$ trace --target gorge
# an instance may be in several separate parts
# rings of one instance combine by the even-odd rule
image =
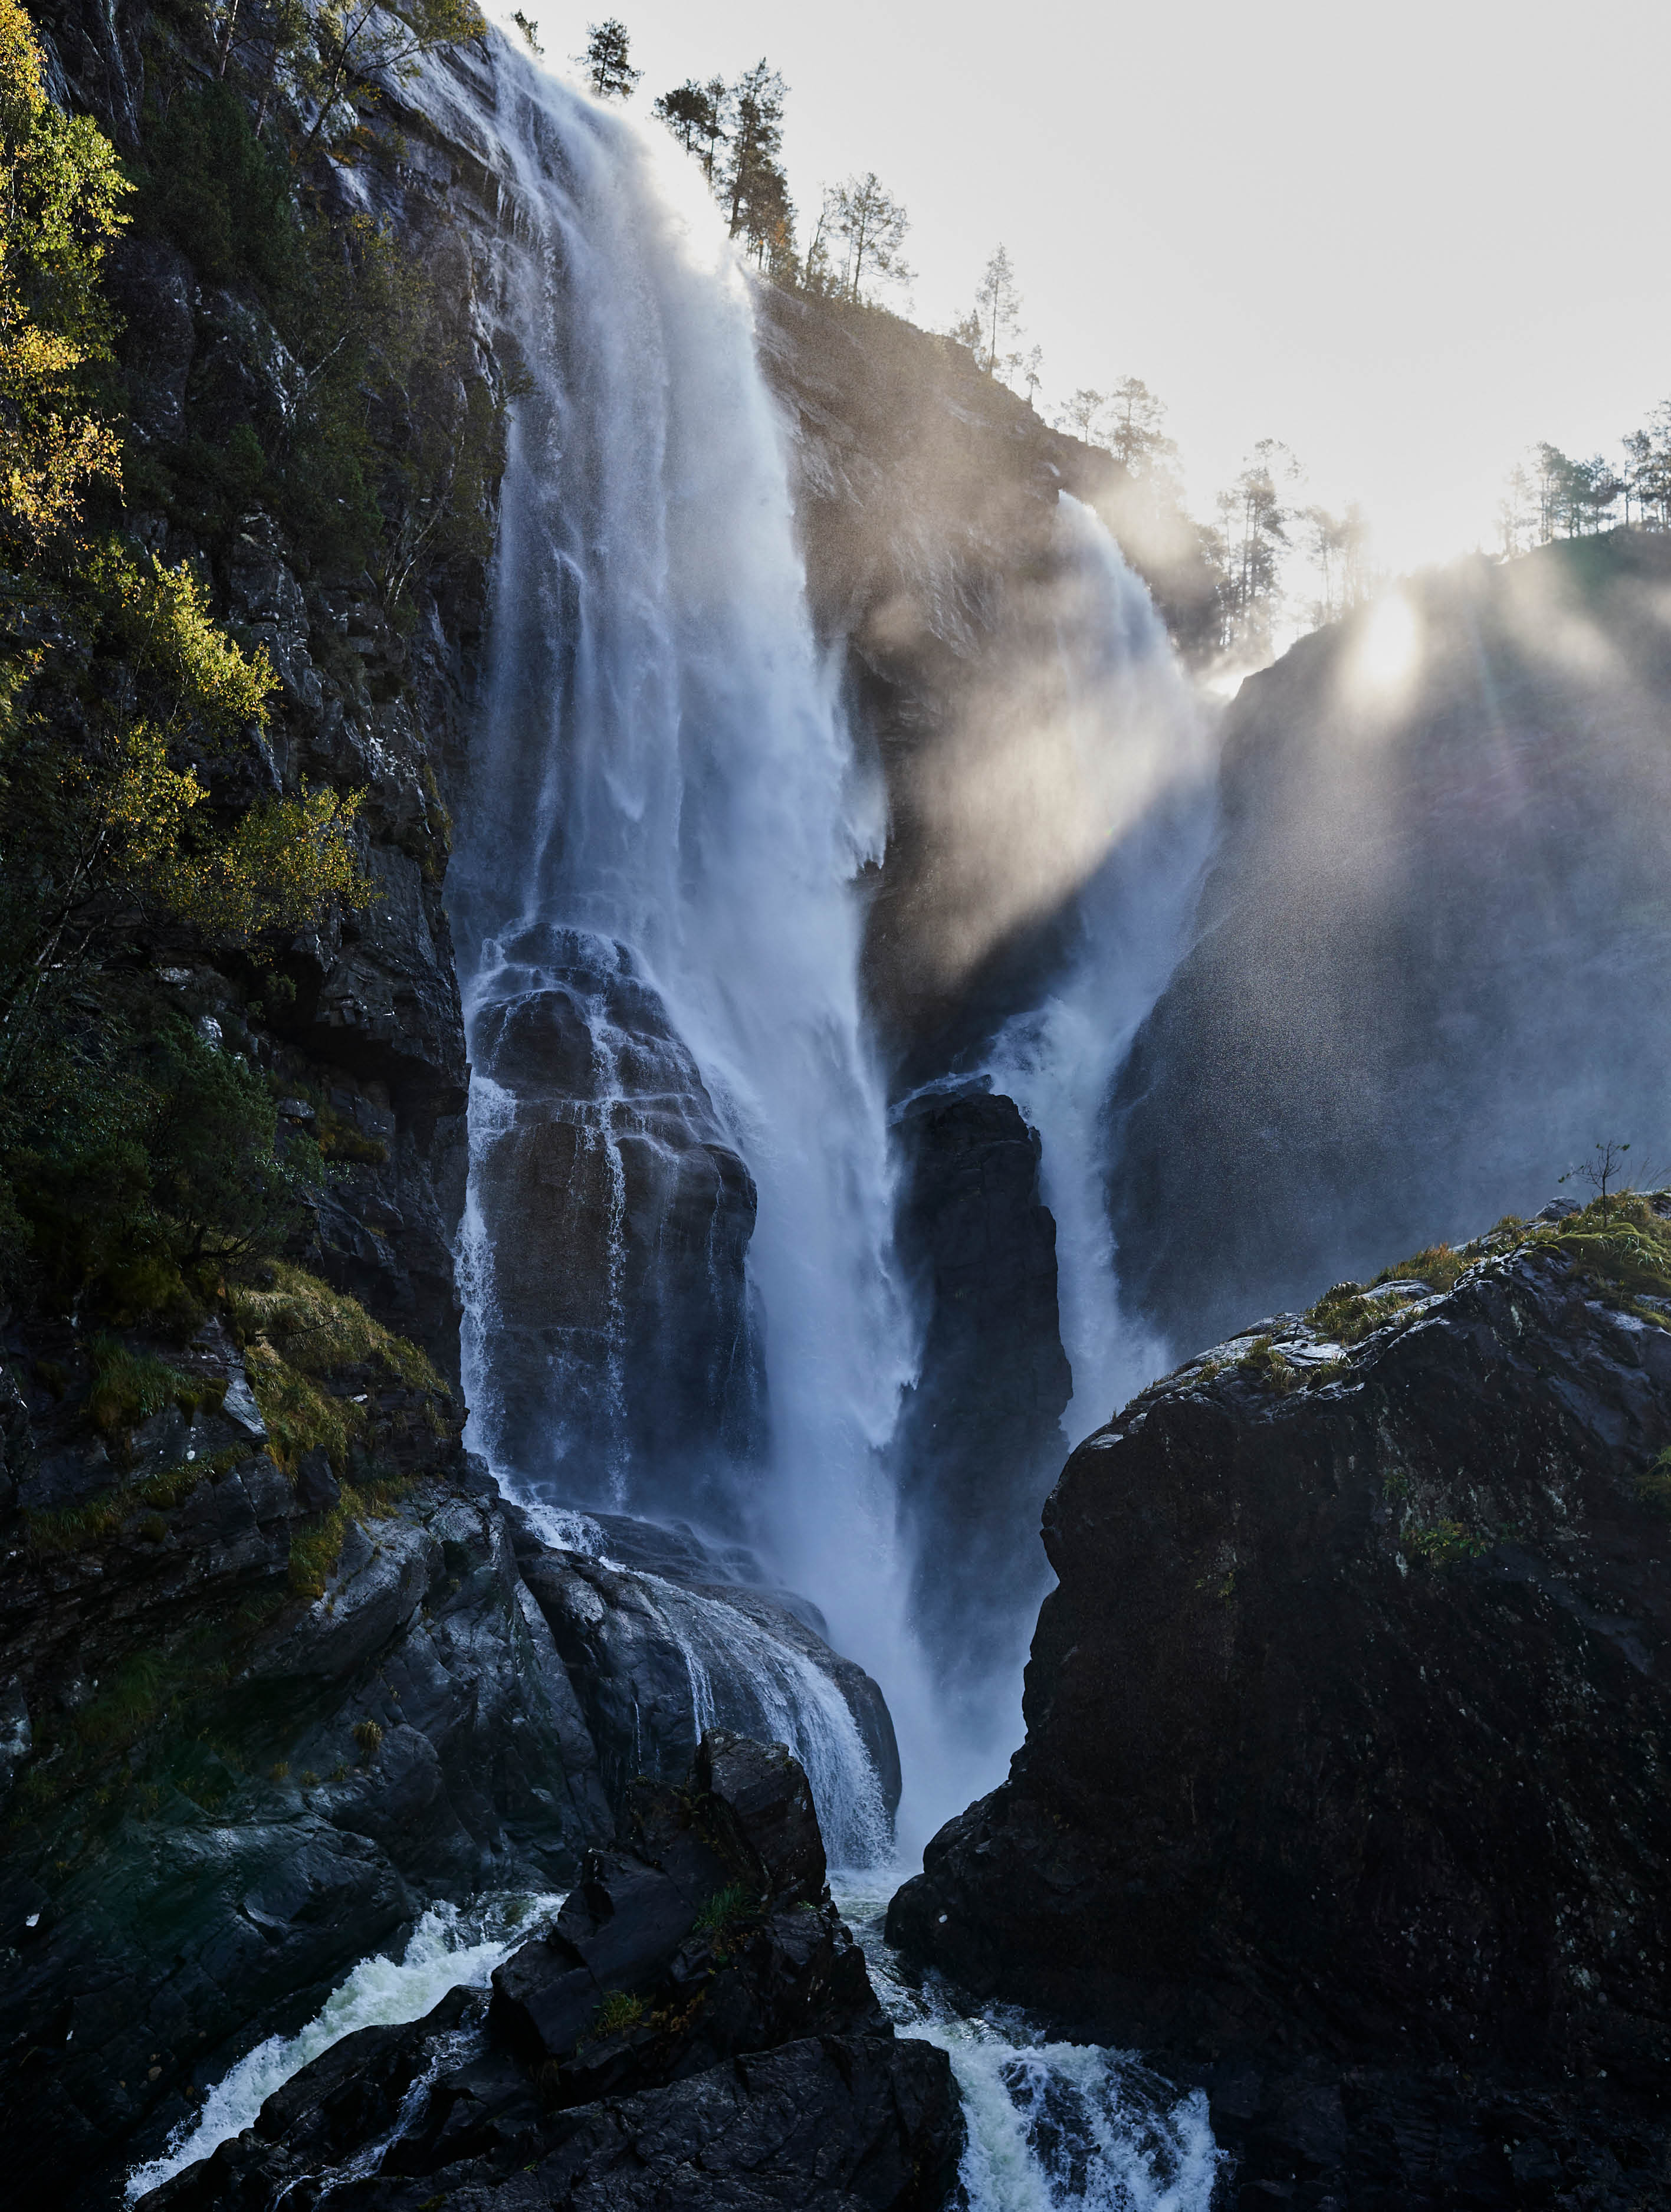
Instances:
[[[282,686],[273,722],[214,783],[353,789],[373,900],[260,962],[182,926],[134,925],[131,959],[204,1049],[259,1073],[284,1158],[329,1162],[285,1249],[182,1322],[143,1306],[7,1311],[0,1638],[2,2131],[19,2202],[192,2203],[943,2205],[1648,2205],[1671,2179],[1662,2109],[1666,1710],[1661,1684],[1671,1245],[1656,1200],[1532,1212],[1594,1136],[1656,1128],[1662,1109],[1666,540],[1638,537],[1437,575],[1303,642],[1218,710],[1185,662],[1196,568],[1131,530],[1119,464],[1043,423],[952,342],[746,275],[693,163],[493,30],[389,76],[356,158],[323,169],[323,201],[436,276],[425,340],[456,421],[489,420],[450,538],[414,524],[409,592],[308,536],[270,485],[194,504],[191,469],[246,431],[277,449],[306,379],[249,272],[218,275],[160,219],[116,249],[133,544],[212,577],[215,603]],[[181,110],[217,99],[188,30],[73,1],[40,15],[49,88],[140,155],[149,70]],[[402,453],[424,434],[411,395],[377,435]]]

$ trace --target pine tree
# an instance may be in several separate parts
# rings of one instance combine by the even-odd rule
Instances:
[[[630,65],[629,33],[619,19],[610,19],[602,23],[588,25],[588,43],[585,54],[575,58],[576,64],[583,69],[595,94],[600,98],[629,98],[642,73]]]
[[[705,173],[711,181],[716,144],[726,137],[724,116],[728,93],[723,81],[716,78],[703,85],[691,78],[656,99],[652,112],[666,125],[686,151],[702,157]]]
[[[980,335],[975,354],[981,368],[993,376],[1005,359],[1010,341],[1019,334],[1021,300],[1015,285],[1013,270],[1006,247],[1000,243],[988,263],[978,286],[973,316]]]
[[[866,261],[877,275],[905,283],[912,274],[901,258],[900,248],[909,225],[906,210],[886,192],[872,170],[860,178],[850,178],[835,190],[832,210],[835,228],[847,241],[846,296],[855,304],[861,300]]]
[[[787,88],[764,57],[731,88],[728,95],[732,121],[731,155],[723,179],[731,236],[747,234],[751,240],[787,205],[787,183],[779,163],[782,111]]]

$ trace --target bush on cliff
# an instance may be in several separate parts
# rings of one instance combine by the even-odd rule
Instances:
[[[278,1243],[295,1215],[298,1167],[275,1153],[271,1104],[253,1074],[191,1036],[140,977],[136,944],[148,930],[184,927],[222,947],[252,949],[368,900],[354,842],[355,797],[328,791],[278,796],[218,816],[202,773],[246,748],[265,723],[275,681],[264,648],[246,651],[212,619],[203,581],[190,567],[140,556],[100,524],[121,489],[121,451],[111,376],[117,327],[103,289],[106,254],[127,221],[128,185],[108,142],[88,118],[62,117],[44,95],[39,47],[17,0],[0,0],[0,1296],[68,1304],[88,1294],[112,1319],[197,1310],[213,1276]]]

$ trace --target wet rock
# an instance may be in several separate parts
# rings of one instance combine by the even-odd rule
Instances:
[[[927,2044],[896,2040],[870,1988],[862,1955],[829,1905],[806,1776],[781,1749],[709,1734],[682,1790],[640,1784],[618,1849],[594,1854],[556,1923],[497,1971],[491,2005],[460,1990],[413,2027],[368,2029],[340,2043],[266,2101],[253,2128],[143,2201],[149,2212],[238,2206],[266,2212],[296,2189],[355,2176],[355,2202],[374,2206],[496,2204],[784,2207],[784,2212],[937,2212],[952,2183],[963,2135],[947,2057]]]
[[[1058,1326],[1055,1224],[1041,1196],[1039,1140],[1010,1099],[975,1083],[914,1099],[897,1119],[903,1176],[896,1243],[926,1327],[917,1382],[907,1395],[892,1449],[905,1529],[916,1557],[911,1601],[920,1634],[978,1731],[999,1680],[1012,1682],[1024,1656],[1016,1629],[1030,1617],[1050,1578],[1036,1533],[1039,1511],[1066,1454],[1060,1419],[1073,1387]]]
[[[123,360],[132,422],[143,438],[176,441],[185,436],[187,380],[197,346],[193,308],[196,287],[190,264],[176,248],[161,240],[129,238],[121,240],[110,253],[108,289],[124,320]]]
[[[1578,2096],[1651,2100],[1668,2057],[1666,1900],[1671,1815],[1654,1777],[1671,1753],[1671,1538],[1644,1475],[1671,1435],[1671,1334],[1598,1291],[1559,1250],[1534,1245],[1479,1261],[1447,1296],[1428,1291],[1303,1379],[1302,1360],[1319,1331],[1297,1319],[1233,1340],[1145,1393],[1073,1455],[1046,1510],[1045,1543],[1060,1583],[1042,1607],[1026,1684],[1027,1740],[1006,1784],[943,1829],[890,1911],[890,1937],[981,1994],[1025,2002],[1102,2039],[1149,2041],[1195,2064],[1221,2054],[1316,2053],[1323,2072],[1258,2105],[1274,2182],[1309,2166],[1358,2171],[1399,2080],[1429,2113],[1444,2069]],[[1378,2068],[1388,2081],[1355,2103],[1341,2067]],[[1482,2088],[1474,2083],[1455,2124],[1479,2144]],[[1585,2139],[1611,2142],[1616,2115]]]
[[[901,1771],[892,1723],[879,1688],[864,1671],[836,1653],[782,1602],[745,1586],[696,1583],[687,1585],[619,1570],[588,1555],[540,1547],[520,1536],[520,1564],[526,1583],[544,1613],[581,1699],[611,1798],[618,1804],[635,1774],[664,1780],[683,1773],[695,1754],[700,1728],[690,1683],[693,1655],[702,1669],[717,1721],[732,1730],[769,1733],[781,1700],[816,1707],[826,1681],[846,1709],[829,1716],[840,1728],[850,1723],[877,1776],[878,1810],[888,1820],[898,1804]]]
[[[558,1468],[564,1497],[583,1505],[608,1496],[609,1470],[631,1463],[635,1490],[675,1510],[700,1510],[714,1475],[756,1453],[763,1433],[759,1350],[744,1267],[757,1210],[753,1179],[724,1134],[696,1063],[625,947],[580,931],[537,928],[512,939],[471,1030],[474,1064],[515,1103],[513,1117],[481,1160],[477,1172],[495,1297],[505,1319],[497,1336],[494,1368],[506,1401],[494,1443],[500,1459],[537,1482]],[[627,1399],[606,1378],[617,1368],[635,1378]],[[549,1263],[558,1247],[570,1256],[560,1270]]]

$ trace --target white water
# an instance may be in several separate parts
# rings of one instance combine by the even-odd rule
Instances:
[[[370,2027],[401,2024],[424,2017],[453,1987],[487,1987],[495,1969],[537,1929],[556,1917],[563,1901],[562,1894],[484,1896],[465,1909],[439,1902],[423,1913],[398,1960],[377,1953],[361,1961],[327,2000],[317,2016],[295,2036],[270,2038],[254,2049],[207,2093],[197,2118],[181,2124],[160,2157],[136,2166],[126,2178],[125,2196],[131,2203],[252,2124],[264,2100],[345,2036]]]
[[[895,1868],[880,1881],[876,1874],[831,1875],[836,1902],[862,1945],[877,1993],[899,2031],[947,2051],[962,2097],[969,2142],[958,2176],[969,2212],[1207,2212],[1223,2160],[1212,2135],[1205,2094],[1178,2091],[1150,2075],[1135,2053],[1047,2039],[1015,2011],[998,2007],[983,2014],[959,2009],[933,1975],[917,1987],[902,1977],[882,1933],[887,1902],[902,1874]]]
[[[909,1637],[882,1456],[913,1368],[914,1337],[891,1266],[892,1181],[883,1091],[860,1019],[856,871],[877,853],[883,824],[811,633],[780,420],[758,370],[750,293],[697,171],[663,133],[600,109],[495,41],[492,90],[447,121],[476,135],[501,173],[516,240],[507,258],[503,314],[517,336],[532,388],[513,407],[496,560],[486,716],[473,742],[477,795],[454,874],[461,965],[471,1033],[528,982],[528,932],[578,930],[629,950],[633,975],[657,994],[759,1192],[747,1269],[763,1317],[770,1435],[765,1470],[737,1469],[729,1502],[787,1582],[816,1598],[837,1644],[883,1682],[917,1784],[935,1772],[932,1699]],[[483,1164],[517,1122],[516,1102],[479,1081],[472,1094],[472,1187],[464,1245],[471,1436],[514,1493],[532,1473],[502,1454],[506,1318],[482,1196]],[[587,1145],[616,1148],[637,1134],[609,1095],[586,1106]],[[608,1503],[641,1510],[646,1471],[622,1460],[610,1470]],[[945,1784],[908,1825],[921,1828],[963,1800]],[[567,1378],[553,1374],[548,1428],[561,1427]],[[600,1392],[631,1393],[601,1356]]]
[[[1058,531],[1079,588],[1066,596],[1059,647],[1079,807],[1106,829],[1105,856],[1078,895],[1075,955],[1066,973],[1039,1007],[1008,1023],[985,1063],[994,1089],[1010,1095],[1042,1137],[1041,1182],[1056,1224],[1061,1336],[1074,1381],[1063,1425],[1072,1444],[1091,1433],[1166,1364],[1166,1348],[1121,1313],[1105,1187],[1109,1151],[1104,1110],[1119,1066],[1182,952],[1215,831],[1214,753],[1208,720],[1179,668],[1153,603],[1103,525],[1091,511],[1064,494],[1058,505]]]

